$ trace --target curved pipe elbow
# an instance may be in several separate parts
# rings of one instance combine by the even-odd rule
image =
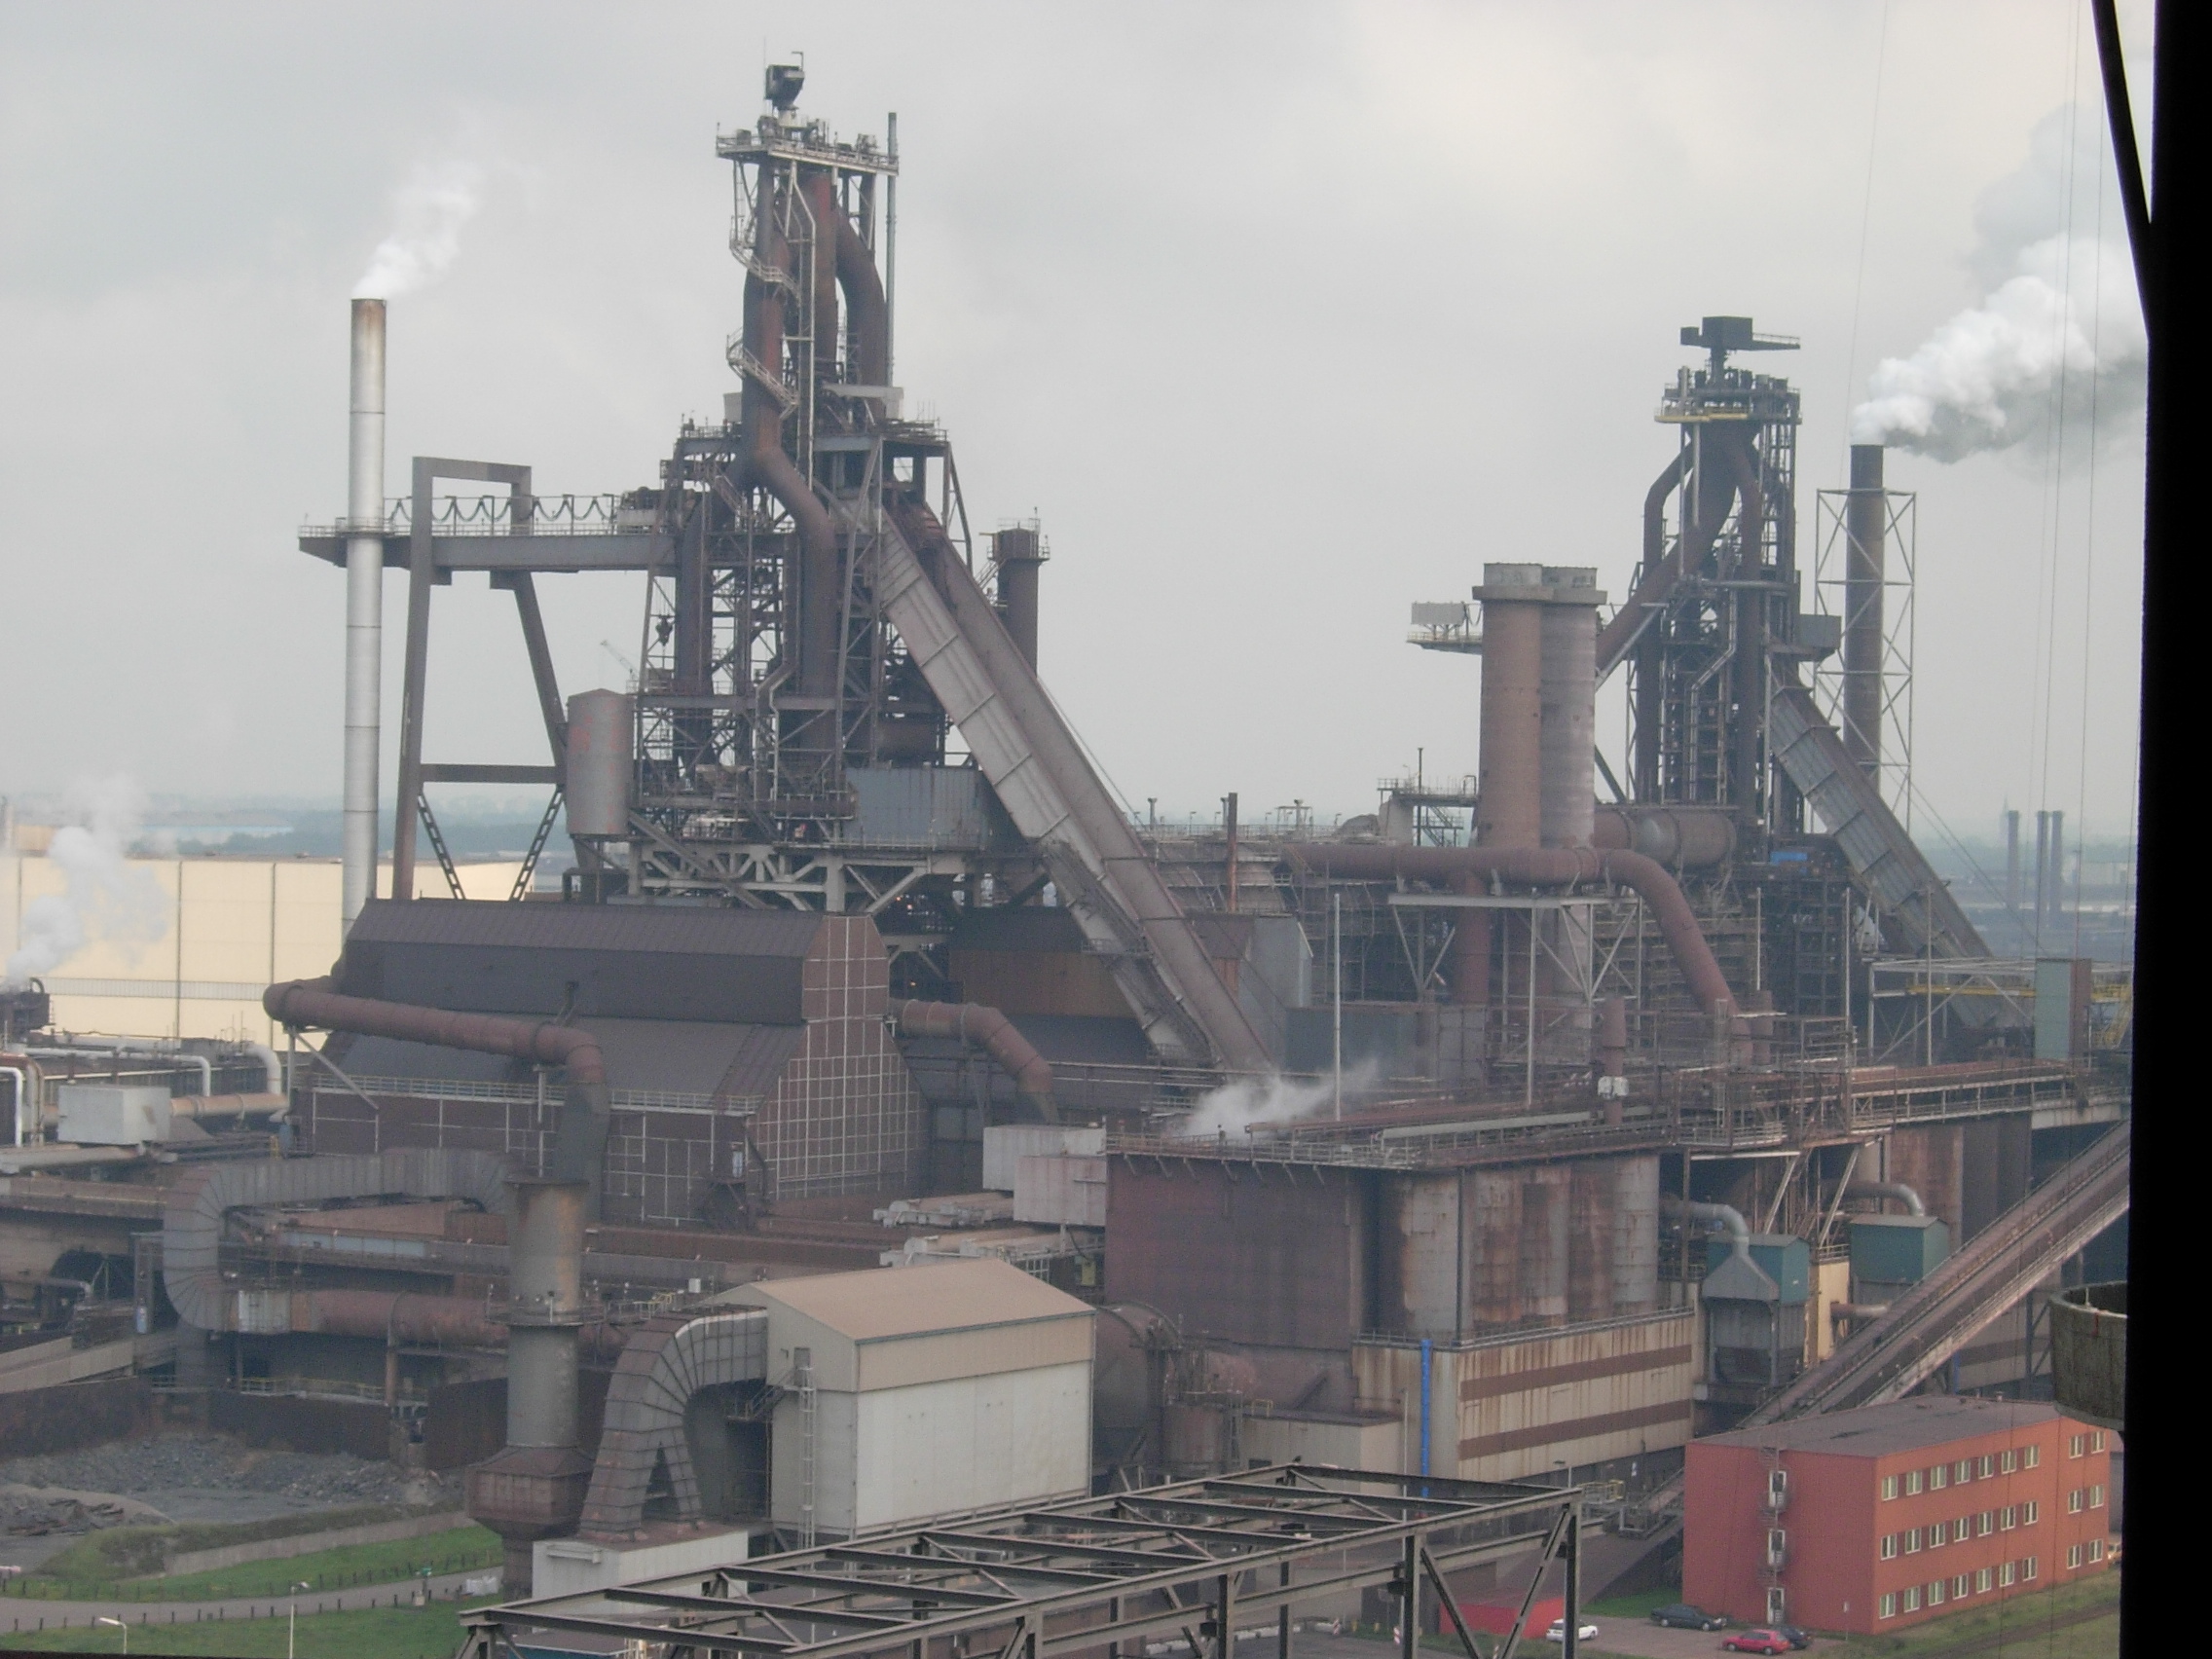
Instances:
[[[1034,1107],[1048,1124],[1059,1122],[1051,1065],[1001,1010],[981,1005],[908,1001],[892,1003],[889,1013],[899,1032],[909,1037],[953,1038],[987,1051],[1014,1083],[1018,1096]]]
[[[1672,1194],[1662,1195],[1662,1207],[1665,1213],[1714,1232],[1724,1233],[1728,1237],[1733,1255],[1747,1262],[1751,1261],[1751,1231],[1743,1214],[1732,1205],[1687,1200]]]
[[[848,370],[860,385],[884,385],[889,374],[888,353],[889,327],[886,295],[870,250],[845,213],[835,213],[835,270],[850,320],[852,361]]]
[[[1894,1199],[1902,1203],[1910,1216],[1925,1217],[1927,1212],[1923,1199],[1914,1188],[1902,1182],[1885,1181],[1881,1182],[1854,1181],[1847,1186],[1845,1197],[1877,1199]]]

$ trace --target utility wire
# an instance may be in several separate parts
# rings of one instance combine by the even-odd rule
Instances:
[[[1857,381],[1857,354],[1862,317],[1862,307],[1870,224],[1871,196],[1878,151],[1877,145],[1883,78],[1886,66],[1886,45],[1890,17],[1890,0],[1885,0],[1878,41],[1873,102],[1870,118],[1867,162],[1862,194],[1862,225],[1854,295],[1854,309],[1844,387],[1845,401],[1839,467],[1847,472],[1851,438],[1851,418]]]

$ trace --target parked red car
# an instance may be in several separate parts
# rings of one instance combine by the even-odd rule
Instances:
[[[1742,1653],[1753,1653],[1771,1656],[1789,1654],[1792,1650],[1792,1645],[1788,1639],[1776,1630],[1769,1628],[1753,1628],[1725,1639],[1721,1644],[1722,1648]]]

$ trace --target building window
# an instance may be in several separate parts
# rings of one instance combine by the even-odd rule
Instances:
[[[2100,1484],[2093,1484],[2089,1489],[2088,1507],[2092,1509],[2102,1507],[2105,1501],[2105,1488]]]
[[[2009,1588],[2015,1583],[2017,1574],[2015,1564],[2009,1561],[2001,1564],[1997,1569],[1999,1587]]]
[[[1880,1539],[1879,1558],[1885,1561],[1895,1559],[1899,1553],[1899,1534],[1890,1532]]]
[[[1923,1472],[1916,1469],[1905,1472],[1904,1478],[1904,1495],[1917,1495],[1923,1489]]]
[[[1992,1568],[1983,1567],[1976,1570],[1974,1577],[1974,1592],[1978,1594],[1990,1591],[1993,1586],[1993,1577]]]
[[[2066,1560],[2066,1566],[2068,1569],[2077,1569],[2083,1565],[2083,1548],[2080,1544],[2068,1545]]]
[[[1947,1464],[1938,1464],[1928,1470],[1928,1486],[1930,1491],[1937,1491],[1944,1490],[1948,1483],[1949,1469]]]
[[[2089,1450],[2092,1454],[2103,1453],[2106,1449],[2106,1435],[2104,1430],[2099,1429],[2090,1431],[2089,1440]]]
[[[1926,1594],[1927,1604],[1932,1607],[1943,1604],[1946,1599],[1946,1585],[1944,1580],[1938,1579],[1930,1582],[1927,1587]]]
[[[1995,1529],[1995,1511],[1983,1511],[1975,1518],[1975,1536],[1988,1536]]]
[[[1927,1540],[1929,1549],[1941,1548],[1947,1540],[1947,1524],[1939,1522],[1927,1529]]]
[[[2009,1475],[2013,1472],[2016,1466],[2016,1456],[2013,1450],[2008,1449],[1999,1454],[1998,1460],[1999,1473]]]
[[[2039,1566],[2039,1557],[2031,1556],[2024,1559],[2021,1568],[2021,1576],[2023,1580],[2032,1582],[2038,1577]]]
[[[1906,1589],[1903,1593],[1903,1609],[1908,1612],[1917,1611],[1921,1605],[1921,1590],[1915,1586]]]
[[[1977,1476],[1984,1479],[1991,1478],[1994,1472],[1995,1460],[1991,1455],[1982,1455],[1977,1461]]]
[[[1881,1498],[1885,1501],[1896,1499],[1899,1493],[1899,1477],[1895,1475],[1882,1476],[1880,1492]]]
[[[1898,1611],[1898,1596],[1894,1593],[1881,1595],[1878,1604],[1878,1616],[1885,1619],[1895,1617]]]
[[[2038,1522],[2040,1514],[2040,1503],[2035,1500],[2029,1500],[2021,1506],[2022,1510],[2022,1524],[2032,1526]]]
[[[1916,1528],[1907,1530],[1903,1535],[1905,1554],[1918,1553],[1923,1547],[1923,1530]]]
[[[1963,1573],[1952,1579],[1951,1588],[1954,1599],[1964,1599],[1972,1593],[1972,1576]]]
[[[2070,1514],[2080,1514],[2084,1506],[2084,1489],[2073,1489],[2068,1494],[2066,1511]]]
[[[1973,1478],[1974,1464],[1972,1458],[1962,1458],[1957,1461],[1953,1470],[1954,1479],[1960,1484],[1966,1484]]]
[[[2085,1455],[2087,1440],[2086,1434],[2076,1434],[2069,1438],[2068,1455],[2070,1458],[2079,1458]]]
[[[2104,1555],[2104,1540],[2097,1538],[2093,1538],[2088,1541],[2087,1548],[2087,1558],[2092,1564],[2101,1561]]]
[[[2006,1506],[1999,1514],[1999,1523],[2001,1530],[2014,1530],[2018,1521],[2017,1506]]]
[[[2032,1469],[2040,1466],[2041,1456],[2041,1448],[2039,1443],[2031,1443],[2022,1450],[2021,1466],[2026,1469]]]

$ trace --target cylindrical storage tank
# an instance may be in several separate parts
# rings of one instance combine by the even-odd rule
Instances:
[[[1575,847],[1591,845],[1594,789],[1597,605],[1601,602],[1594,568],[1545,568],[1542,578],[1551,598],[1541,612],[1540,724],[1540,840],[1545,847]]]
[[[619,837],[628,833],[628,811],[633,771],[633,701],[630,696],[604,688],[575,694],[569,701],[565,803],[570,833],[574,836]]]
[[[1004,625],[1032,670],[1037,667],[1038,651],[1040,568],[1044,558],[1042,539],[1035,528],[1015,527],[999,530],[994,539],[998,571],[998,600]]]
[[[1521,1251],[1522,1187],[1519,1170],[1507,1169],[1476,1169],[1463,1175],[1467,1221],[1465,1235],[1468,1257],[1465,1276],[1468,1321],[1477,1328],[1494,1328],[1515,1325],[1521,1318],[1519,1268]]]
[[[1842,653],[1844,729],[1841,733],[1846,753],[1872,776],[1878,775],[1880,758],[1887,508],[1883,446],[1867,444],[1851,446],[1851,484],[1846,505],[1846,556]]]
[[[1613,1290],[1612,1258],[1615,1240],[1611,1210],[1617,1181],[1610,1161],[1580,1161],[1570,1166],[1567,1318],[1572,1323],[1612,1317]]]
[[[1543,622],[1541,565],[1491,565],[1485,567],[1484,585],[1475,592],[1484,605],[1484,639],[1481,682],[1479,794],[1475,829],[1478,845],[1533,848],[1541,843],[1541,695]]]
[[[1660,1202],[1660,1162],[1655,1155],[1618,1160],[1613,1162],[1612,1313],[1617,1317],[1653,1311],[1658,1306],[1658,1229]]]
[[[1559,1326],[1567,1318],[1568,1295],[1571,1170],[1568,1166],[1551,1165],[1522,1171],[1519,1286],[1523,1323]]]

